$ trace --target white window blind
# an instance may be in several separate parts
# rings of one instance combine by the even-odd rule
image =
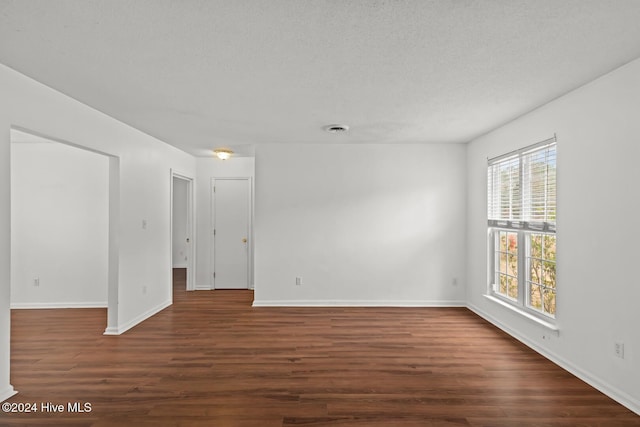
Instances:
[[[490,159],[488,163],[488,218],[489,226],[518,229],[526,229],[544,231],[555,231],[556,215],[556,137],[494,159]]]

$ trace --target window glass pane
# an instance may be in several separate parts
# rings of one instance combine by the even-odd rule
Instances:
[[[506,236],[507,233],[502,231],[498,233],[499,237],[499,250],[505,252],[507,251]]]
[[[547,159],[547,175],[546,190],[547,208],[546,221],[555,223],[556,219],[556,149],[555,145],[549,148]]]
[[[517,299],[518,293],[518,282],[516,277],[508,277],[508,295],[510,298]]]
[[[531,257],[537,258],[541,258],[542,256],[542,235],[538,234],[531,234],[530,237],[530,247]]]
[[[525,221],[544,222],[550,222],[555,223],[556,173],[555,157],[556,157],[555,145],[550,145],[522,155],[523,168],[523,175],[522,179],[524,188],[523,190],[524,210],[523,216]]]
[[[499,260],[500,258],[499,267],[499,272],[503,273],[507,272],[507,254],[505,253],[499,253]]]
[[[517,255],[508,254],[508,262],[506,274],[513,276],[517,276],[518,273],[517,268],[518,259]]]
[[[555,262],[547,261],[542,261],[543,272],[542,270],[543,276],[543,280],[542,284],[548,287],[555,288],[556,284],[556,266]]]
[[[547,289],[546,291],[545,289],[544,300],[544,311],[549,314],[553,316],[556,312],[556,294],[554,290],[551,290]]]
[[[508,233],[508,251],[511,253],[517,253],[517,246],[518,238],[517,233]]]
[[[525,149],[510,157],[498,160],[488,165],[488,219],[493,220],[518,220],[555,223],[556,211],[556,143],[552,143],[532,149]]]
[[[507,294],[507,276],[500,274],[499,277],[500,287],[499,285],[499,290],[498,292],[505,295]]]
[[[488,193],[489,197],[488,210],[488,215],[489,219],[521,219],[521,210],[520,169],[520,157],[513,157],[511,158],[502,160],[489,166],[488,181]]]
[[[551,261],[556,261],[556,235],[544,235],[544,258]]]
[[[530,260],[530,281],[538,284],[542,283],[541,266],[541,261],[538,259],[534,258]]]
[[[508,251],[507,264],[507,268],[506,273],[512,276],[517,277],[518,273],[518,259],[517,244],[518,238],[517,233],[508,233],[507,236]],[[516,285],[517,287],[517,280]]]
[[[551,234],[531,233],[528,239],[530,245],[529,250],[530,257],[527,258],[528,266],[527,272],[529,275],[526,282],[529,288],[527,292],[529,297],[528,302],[529,306],[546,314],[555,315],[556,262],[555,264],[556,240],[556,236]]]
[[[529,303],[531,307],[541,311],[542,308],[542,299],[543,301],[542,289],[539,285],[535,284],[531,284],[530,288],[529,297]]]

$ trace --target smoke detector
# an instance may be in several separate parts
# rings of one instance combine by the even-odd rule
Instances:
[[[330,133],[343,133],[348,131],[350,126],[338,124],[332,124],[324,127],[324,130]]]

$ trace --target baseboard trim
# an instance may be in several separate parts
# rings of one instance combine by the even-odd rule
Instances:
[[[77,308],[107,308],[109,304],[105,301],[103,302],[65,302],[43,303],[11,303],[10,306],[11,309],[54,309]]]
[[[253,307],[466,307],[466,302],[454,300],[448,301],[414,300],[254,300]]]
[[[17,392],[13,387],[14,386],[9,385],[6,389],[1,392],[0,393],[0,402],[3,402],[18,393]]]
[[[109,327],[104,330],[104,335],[120,335],[144,321],[173,304],[171,300],[167,300],[161,304],[137,316],[128,322],[123,325],[120,325],[116,327]]]
[[[107,327],[104,332],[103,335],[119,335],[118,328],[116,327]]]
[[[486,320],[554,363],[577,377],[640,416],[640,401],[598,377],[592,375],[560,356],[541,347],[526,337],[473,304],[467,303],[467,308],[482,318]]]

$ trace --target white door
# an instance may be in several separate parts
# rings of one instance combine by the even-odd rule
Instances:
[[[250,206],[251,201],[250,196],[251,183],[249,178],[239,178],[237,179],[212,179],[213,187],[212,199],[213,203],[213,273],[213,289],[249,289],[249,270]]]

